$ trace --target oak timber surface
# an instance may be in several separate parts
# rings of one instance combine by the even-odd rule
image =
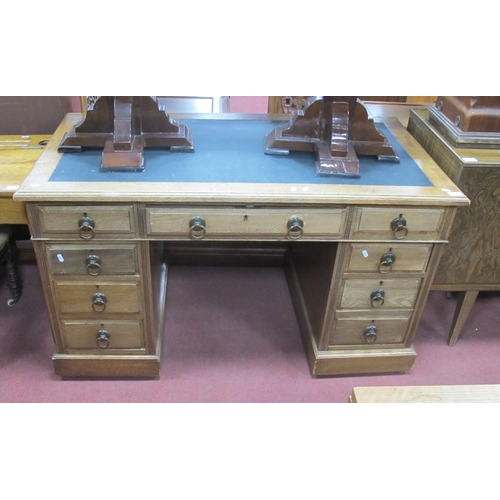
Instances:
[[[65,132],[81,120],[81,114],[68,114],[54,135],[43,157],[38,161],[35,169],[16,193],[15,198],[20,200],[41,201],[45,200],[90,202],[101,201],[105,197],[107,201],[192,202],[200,201],[214,203],[293,203],[312,204],[331,203],[374,202],[378,204],[389,204],[400,203],[420,205],[424,203],[434,205],[461,205],[469,203],[467,199],[442,172],[422,148],[406,131],[397,119],[389,119],[384,123],[404,149],[414,158],[416,163],[432,185],[428,186],[399,186],[395,188],[364,184],[348,185],[307,183],[303,184],[234,183],[214,182],[207,183],[187,182],[101,182],[51,182],[50,179],[62,155],[57,152],[57,148]],[[267,115],[200,115],[199,117],[208,120],[219,120],[241,118],[248,120],[269,120],[271,130],[274,117]]]
[[[382,102],[368,101],[364,103],[374,121],[377,122],[383,122],[389,117],[398,119],[406,129],[408,124],[410,109],[417,109],[426,110],[429,106],[429,104],[423,104],[418,102],[412,103],[396,103]]]
[[[355,387],[350,398],[350,402],[357,403],[500,403],[500,385],[463,385],[461,386],[409,386],[393,387],[389,386],[383,387]]]
[[[43,151],[43,146],[39,143],[50,139],[50,135],[34,135],[30,136],[10,135],[0,135],[0,223],[19,224],[27,224],[27,219],[24,204],[18,202],[13,200],[13,195],[22,183]]]

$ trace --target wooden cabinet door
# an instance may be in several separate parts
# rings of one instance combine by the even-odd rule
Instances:
[[[0,106],[1,110],[0,127],[0,134],[7,135],[20,135],[53,134],[67,113],[72,111],[71,98],[63,96],[0,96]]]

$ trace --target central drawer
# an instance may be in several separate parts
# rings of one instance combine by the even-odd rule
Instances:
[[[158,236],[195,239],[212,238],[226,239],[243,237],[248,239],[257,238],[294,239],[341,239],[345,232],[346,208],[307,208],[294,210],[274,208],[215,208],[205,207],[193,208],[148,206],[146,210],[148,236]]]

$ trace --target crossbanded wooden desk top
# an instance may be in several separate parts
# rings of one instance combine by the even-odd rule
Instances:
[[[419,144],[406,130],[397,118],[386,118],[384,124],[413,159],[430,182],[427,186],[398,186],[372,185],[361,182],[350,184],[301,183],[297,185],[293,183],[213,182],[135,182],[133,176],[129,182],[74,182],[52,182],[51,177],[63,155],[57,152],[57,148],[64,134],[82,119],[82,114],[68,114],[52,138],[43,155],[15,195],[15,199],[23,201],[82,202],[110,201],[117,202],[184,203],[211,203],[234,204],[269,203],[282,205],[299,203],[303,205],[364,203],[379,205],[391,205],[395,204],[439,206],[460,206],[469,204],[468,199],[446,176]],[[219,120],[268,120],[270,132],[276,120],[283,119],[283,115],[264,115],[213,114],[209,115],[189,115],[188,119]],[[264,159],[264,142],[262,138],[262,156]],[[182,116],[173,116],[181,122]]]

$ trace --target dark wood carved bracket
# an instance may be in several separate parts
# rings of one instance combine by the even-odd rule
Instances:
[[[308,99],[307,104],[304,110],[299,110],[292,120],[285,125],[275,128],[266,138],[266,154],[287,154],[291,151],[311,151],[317,153],[316,170],[317,176],[338,176],[360,178],[358,155],[377,156],[379,160],[399,162],[399,158],[385,136],[378,130],[363,103],[356,97],[315,96]]]
[[[103,148],[101,171],[144,171],[144,159],[143,152],[145,147],[162,148],[168,148],[173,152],[194,152],[194,146],[192,137],[188,129],[171,118],[164,109],[160,107],[154,97],[144,96],[129,97],[113,96],[102,96],[97,100],[93,109],[88,111],[85,119],[64,136],[58,149],[60,153],[78,152],[85,148]]]

